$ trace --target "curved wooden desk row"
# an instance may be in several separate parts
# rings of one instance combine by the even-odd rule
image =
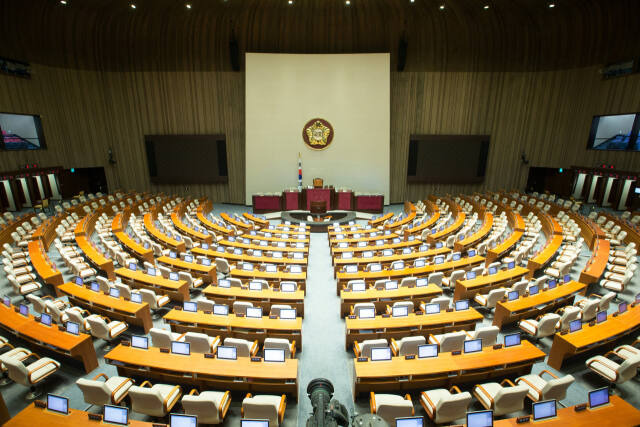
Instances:
[[[248,340],[257,340],[262,343],[265,338],[284,338],[290,341],[296,340],[296,345],[302,350],[302,318],[298,317],[294,320],[271,319],[268,315],[258,318],[239,317],[232,313],[226,316],[207,314],[203,311],[193,312],[173,309],[164,316],[164,320],[169,324],[173,332],[201,332],[211,336],[219,336],[223,339],[229,337],[240,338]]]
[[[289,255],[293,254],[282,251],[278,251],[284,255],[280,258],[264,256],[254,256],[243,253],[239,255],[228,252],[222,252],[212,249],[192,248],[191,253],[197,255],[205,256],[213,260],[216,258],[222,258],[233,263],[238,262],[246,262],[260,264],[282,264],[286,265],[291,264],[295,264],[305,266],[307,265],[307,260],[306,256],[300,259],[295,259],[289,256]]]
[[[378,315],[373,319],[346,318],[346,350],[350,349],[354,341],[360,341],[374,339],[400,339],[406,336],[414,336],[418,335],[428,337],[429,334],[439,334],[461,330],[473,330],[477,322],[483,320],[483,316],[473,308],[460,311],[441,312],[436,314],[421,314],[411,313],[406,317],[383,317]]]
[[[486,211],[483,214],[483,222],[480,228],[476,232],[462,240],[456,241],[454,244],[454,249],[458,251],[465,250],[479,243],[483,239],[491,232],[493,225],[494,220],[493,213]]]
[[[88,419],[90,413],[81,410],[69,408],[69,414],[65,415],[50,411],[44,408],[38,408],[32,403],[8,421],[4,426],[15,427],[32,427],[38,425],[52,427],[89,426],[93,426],[112,425],[97,421],[92,421]],[[155,423],[135,420],[130,417],[128,421],[128,426],[135,427],[152,427]]]
[[[405,216],[401,219],[393,223],[390,223],[385,226],[385,228],[390,229],[396,229],[400,228],[406,224],[408,224],[415,220],[416,215],[417,211],[415,207],[411,202],[405,201],[404,206],[404,212]]]
[[[159,348],[151,347],[147,350],[119,345],[107,353],[104,358],[110,364],[116,366],[120,376],[149,379],[153,379],[172,384],[187,384],[206,390],[229,390],[255,392],[285,393],[297,397],[297,386],[298,364],[297,359],[285,359],[284,363],[270,362],[252,362],[250,357],[240,357],[236,360],[225,360],[214,358],[206,358],[202,353],[193,353],[189,356],[161,352]]]
[[[625,220],[618,216],[607,213],[601,212],[608,220],[612,220],[616,224],[620,226],[622,231],[623,230],[627,232],[627,236],[625,239],[625,243],[635,242],[636,247],[640,247],[640,231],[638,227],[629,221]]]
[[[401,238],[399,234],[394,233],[390,233],[386,234],[382,232],[376,231],[372,231],[367,233],[360,233],[365,235],[360,235],[357,233],[350,236],[339,238],[342,234],[340,233],[336,234],[333,238],[330,237],[329,242],[331,247],[336,247],[339,243],[356,244],[360,242],[374,242],[378,240],[386,240],[396,238],[396,237]]]
[[[374,303],[377,312],[383,312],[387,305],[393,305],[394,302],[403,301],[412,301],[417,308],[421,302],[427,302],[436,297],[442,295],[442,289],[433,283],[431,283],[426,286],[420,287],[402,287],[392,290],[378,290],[374,288],[370,288],[363,292],[347,292],[343,290],[340,292],[341,302],[341,316],[344,317],[350,314],[350,310],[353,305],[357,303],[366,302]]]
[[[143,328],[145,335],[153,325],[149,307],[146,302],[140,303],[135,303],[122,298],[115,298],[101,292],[95,292],[90,289],[90,286],[80,286],[74,283],[65,283],[59,287],[60,294],[67,296],[72,305],[81,307],[87,310],[93,314],[99,314],[107,317],[112,320],[121,320],[131,325],[135,325]]]
[[[587,285],[580,282],[572,281],[565,284],[559,284],[556,288],[549,290],[541,290],[538,294],[524,297],[511,301],[501,301],[497,303],[495,310],[493,324],[501,328],[505,325],[516,322],[522,319],[530,318],[534,318],[543,313],[554,311],[561,307],[572,304],[574,297],[579,294],[585,294]]]
[[[429,215],[428,219],[424,219],[419,223],[414,226],[407,229],[407,233],[414,234],[422,233],[423,230],[430,227],[437,222],[440,218],[441,214],[439,208],[436,204],[429,200],[424,200],[423,202],[425,205],[425,214]]]
[[[189,301],[189,286],[187,282],[183,280],[177,280],[177,281],[166,279],[161,276],[151,276],[140,270],[133,271],[127,268],[122,267],[115,270],[115,275],[120,278],[122,282],[133,288],[143,288],[153,290],[156,294],[167,295],[171,300],[180,302]]]
[[[189,201],[184,201],[175,206],[170,216],[172,222],[176,229],[188,236],[197,242],[203,242],[211,244],[213,240],[213,236],[210,234],[206,234],[192,228],[183,222],[181,218],[184,214],[184,211]]]
[[[592,254],[584,269],[581,271],[580,278],[580,282],[588,284],[596,283],[605,272],[609,257],[610,243],[608,239],[595,239],[592,250]]]
[[[298,273],[278,272],[274,273],[263,271],[259,271],[255,269],[251,271],[242,270],[237,268],[230,271],[230,276],[244,281],[248,281],[252,279],[260,279],[265,280],[273,287],[283,281],[291,281],[295,282],[299,290],[306,291],[306,272]]]
[[[151,248],[146,248],[142,245],[138,243],[125,232],[132,211],[132,207],[128,207],[122,212],[120,212],[115,215],[112,221],[111,227],[112,233],[115,237],[122,245],[126,251],[139,260],[153,263],[153,252]]]
[[[366,272],[360,271],[356,273],[352,273],[340,272],[336,273],[337,296],[340,292],[345,287],[349,280],[362,279],[368,283],[372,283],[380,279],[400,280],[405,277],[426,277],[430,274],[436,272],[442,272],[447,274],[455,270],[467,270],[484,263],[485,259],[484,257],[477,255],[473,257],[466,257],[456,261],[451,261],[440,264],[431,264],[418,268],[407,268],[400,270],[383,270],[379,272]]]
[[[497,349],[485,346],[481,352],[468,354],[452,355],[452,353],[441,353],[435,358],[415,359],[407,360],[403,357],[395,357],[390,361],[373,361],[359,362],[354,359],[354,397],[363,392],[426,390],[438,388],[448,388],[455,384],[476,382],[483,382],[491,378],[502,378],[514,375],[530,374],[533,364],[544,359],[545,353],[529,342],[523,340],[522,344],[512,347]]]
[[[218,304],[223,304],[231,306],[237,301],[251,302],[254,306],[263,308],[263,312],[270,312],[271,306],[277,304],[285,304],[295,308],[298,316],[304,317],[304,290],[299,290],[292,292],[283,292],[277,291],[272,288],[257,291],[249,290],[247,286],[242,288],[234,287],[226,288],[210,285],[203,290],[203,294],[210,300],[214,301]]]
[[[265,218],[254,215],[247,212],[243,212],[243,217],[250,221],[251,221],[263,227],[268,227],[269,223],[269,221]]]
[[[345,265],[355,264],[360,265],[362,264],[377,263],[388,265],[395,261],[401,260],[406,262],[410,262],[418,258],[430,258],[439,255],[448,254],[452,250],[444,246],[443,247],[431,249],[421,252],[413,252],[405,254],[401,251],[397,252],[390,256],[386,256],[382,255],[382,251],[378,250],[374,252],[377,256],[366,258],[362,256],[357,256],[346,259],[341,257],[332,259],[336,269]]]
[[[201,278],[205,284],[212,283],[217,280],[216,268],[215,264],[207,266],[196,262],[188,262],[179,258],[172,258],[168,256],[163,256],[156,258],[156,262],[170,268],[175,271],[187,272],[191,274],[193,278]]]
[[[581,353],[592,350],[604,345],[608,344],[633,332],[640,328],[640,306],[634,303],[628,311],[616,317],[610,314],[606,321],[592,326],[585,324],[581,330],[571,333],[566,334],[556,333],[554,337],[547,364],[555,369],[561,369],[563,361],[568,358]]]
[[[306,244],[304,247],[298,247],[294,244],[288,245],[284,242],[279,242],[275,245],[269,245],[268,242],[264,245],[258,244],[253,244],[250,239],[246,239],[249,241],[242,240],[242,242],[239,238],[231,240],[225,239],[218,242],[218,245],[230,247],[236,247],[244,249],[260,250],[265,251],[300,252],[304,253],[308,253],[309,248]]]
[[[525,232],[518,230],[513,230],[511,234],[501,243],[492,248],[487,251],[487,260],[489,263],[501,258],[515,246],[520,240],[523,236]]]
[[[333,256],[345,252],[352,252],[375,251],[387,249],[401,249],[407,247],[421,246],[424,242],[414,236],[413,240],[408,239],[404,240],[399,237],[395,238],[390,242],[383,239],[383,243],[379,245],[377,244],[372,245],[370,244],[366,246],[350,245],[344,248],[338,247],[331,247],[330,249]]]
[[[247,220],[247,222],[240,221],[232,217],[225,212],[220,213],[220,218],[229,224],[233,225],[239,229],[247,231],[252,230],[257,230],[258,228],[252,223]]]
[[[91,336],[81,333],[77,336],[64,331],[60,331],[56,325],[48,326],[42,324],[36,321],[32,315],[24,316],[14,311],[13,307],[10,308],[0,303],[0,326],[8,332],[16,336],[29,342],[31,346],[47,351],[54,352],[59,355],[76,359],[82,363],[87,374],[98,367],[98,362]]]
[[[387,213],[388,214],[378,216],[377,219],[374,215],[374,218],[368,221],[368,224],[374,226],[382,225],[385,221],[393,217],[395,215],[391,212]]]
[[[57,288],[64,282],[61,272],[57,268],[55,264],[49,259],[41,240],[33,240],[28,243],[28,251],[30,260],[37,274],[45,284],[51,285],[59,296]]]
[[[157,228],[154,222],[157,215],[155,206],[151,208],[151,212],[146,213],[143,220],[145,229],[151,238],[164,247],[179,252],[183,252],[187,249],[184,240],[178,240],[165,234]]]
[[[547,241],[544,248],[536,255],[529,259],[527,266],[529,270],[528,278],[533,278],[535,272],[541,269],[548,264],[555,255],[562,244],[563,240],[563,234],[554,234]]]
[[[233,235],[234,233],[233,229],[224,227],[212,221],[206,217],[206,212],[210,212],[212,208],[212,203],[209,199],[206,202],[202,203],[197,207],[196,212],[196,217],[205,228],[216,233],[226,235]]]
[[[95,224],[102,211],[100,208],[99,210],[87,215],[77,223],[74,231],[76,244],[85,255],[91,265],[105,275],[111,280],[115,280],[113,261],[102,254],[94,245],[91,241],[90,238],[95,228]]]
[[[518,281],[526,275],[529,271],[528,269],[520,266],[517,266],[511,269],[501,270],[492,275],[482,275],[470,280],[457,280],[455,284],[454,297],[455,301],[462,299],[473,299],[476,294],[485,294],[494,289],[501,287],[509,287],[514,283]]]

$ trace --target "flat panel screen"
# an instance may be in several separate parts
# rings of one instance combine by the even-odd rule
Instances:
[[[36,115],[30,115],[6,113],[0,113],[0,149],[7,150],[36,150],[46,148],[46,145],[40,116]]]

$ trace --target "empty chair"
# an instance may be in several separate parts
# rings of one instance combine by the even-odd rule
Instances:
[[[407,307],[407,312],[409,313],[413,313],[414,311],[414,303],[411,301],[399,301],[393,303],[393,306],[387,306],[387,311],[390,315],[392,313],[393,308]]]
[[[15,292],[23,297],[31,293],[38,291],[43,286],[39,283],[34,281],[27,281],[20,284],[13,275],[7,274],[6,276],[13,288]]]
[[[270,315],[274,315],[278,317],[280,317],[280,311],[284,309],[287,310],[287,309],[291,309],[291,305],[281,304],[273,304],[270,309]]]
[[[185,334],[181,334],[173,332],[158,328],[151,328],[149,332],[150,332],[153,347],[166,348],[171,348],[171,341],[183,341],[184,336]]]
[[[249,392],[243,400],[241,412],[243,418],[248,419],[265,419],[269,421],[269,426],[278,427],[283,420],[286,407],[286,395],[279,396],[271,395],[260,395],[252,396]]]
[[[233,306],[233,311],[236,315],[240,314],[241,315],[246,315],[246,309],[254,306],[253,305],[253,304],[249,302],[239,301],[234,301]]]
[[[415,287],[417,283],[417,279],[414,277],[405,277],[401,280],[400,285],[400,287]]]
[[[220,343],[220,337],[211,337],[205,334],[201,333],[191,332],[187,332],[184,336],[183,341],[190,344],[190,351],[196,353],[214,353],[217,347]]]
[[[265,338],[263,349],[280,349],[284,350],[285,354],[285,358],[295,358],[296,348],[296,344],[295,340],[290,343],[288,339],[282,338]]]
[[[445,275],[441,272],[436,272],[438,273],[433,273],[429,274],[427,280],[428,284],[434,284],[441,287],[444,276]]]
[[[570,323],[575,320],[579,319],[581,314],[581,310],[579,307],[571,306],[566,306],[556,311],[561,316],[556,327],[559,331],[565,331],[569,330]]]
[[[370,392],[370,406],[372,414],[376,414],[390,425],[395,425],[395,418],[414,416],[414,408],[409,394],[402,396],[390,394],[375,394],[374,392]]]
[[[461,280],[464,278],[465,272],[464,270],[454,270],[448,278],[442,278],[442,285],[448,287],[454,287],[456,283],[457,280]]]
[[[436,424],[449,423],[460,418],[464,418],[471,401],[472,397],[469,392],[461,392],[457,386],[453,386],[450,390],[442,389],[423,391],[420,396],[420,403],[431,420]]]
[[[115,282],[115,286],[119,291],[119,293],[120,297],[125,298],[123,299],[130,300],[131,298],[131,290],[129,286],[123,283],[121,283],[117,282],[116,284]]]
[[[196,389],[192,389],[189,394],[183,396],[181,402],[186,414],[195,415],[199,424],[217,424],[222,423],[230,406],[231,400],[230,392],[205,391],[199,394]]]
[[[27,298],[32,304],[33,308],[35,312],[40,314],[45,312],[46,308],[45,301],[48,300],[57,306],[59,310],[63,311],[68,307],[67,303],[62,300],[57,299],[53,299],[53,297],[47,295],[41,297],[34,294],[28,294]]]
[[[626,286],[630,281],[633,276],[633,271],[628,271],[623,275],[612,273],[605,273],[605,279],[600,281],[600,286],[608,290],[616,292],[623,292]]]
[[[359,343],[358,341],[354,341],[353,347],[354,353],[356,357],[364,357],[371,358],[371,349],[379,347],[388,347],[388,343],[386,339],[381,338],[377,339],[365,340]]]
[[[637,375],[637,371],[640,364],[640,355],[627,358],[620,364],[606,357],[614,352],[607,352],[604,356],[600,355],[591,358],[586,361],[586,366],[591,370],[609,382],[613,388],[617,384],[623,383]]]
[[[164,295],[157,295],[153,290],[147,289],[142,288],[138,290],[141,295],[142,301],[147,303],[151,311],[153,312],[157,311],[169,303],[170,300],[168,296]]]
[[[197,277],[195,280],[189,272],[184,272],[180,271],[182,272],[178,272],[179,279],[182,280],[186,281],[189,288],[197,289],[201,287],[204,283],[202,279]]]
[[[253,341],[236,338],[228,337],[224,339],[224,346],[231,346],[236,348],[236,353],[237,357],[251,357],[256,355],[259,349],[257,340]]]
[[[451,299],[445,296],[438,296],[429,301],[430,304],[437,304],[440,306],[440,310],[443,311],[447,310],[450,306],[451,302]],[[425,303],[421,303],[420,307],[424,312],[424,307]]]
[[[113,321],[103,316],[94,314],[87,317],[86,320],[91,329],[90,331],[92,336],[102,339],[108,342],[110,342],[116,338],[125,331],[128,327],[127,323],[115,320]]]
[[[375,305],[376,304],[367,302],[365,303],[357,303],[353,305],[352,310],[351,312],[358,317],[360,317],[360,311],[364,309],[373,309],[375,313]]]
[[[408,337],[403,337],[402,339],[398,340],[391,338],[390,346],[395,356],[414,355],[418,355],[418,346],[425,344],[426,340],[424,336],[410,336]]]
[[[61,367],[60,363],[52,359],[45,357],[41,358],[33,352],[27,358],[20,360],[17,358],[3,358],[2,363],[7,371],[9,378],[15,382],[30,388],[30,393],[25,397],[30,400],[38,397],[41,393],[35,388],[45,379],[55,372]],[[30,357],[35,357],[37,360],[27,365],[23,362]]]
[[[599,311],[598,306],[599,308],[599,299],[587,298],[576,302],[576,306],[580,308],[581,312],[580,318],[585,322],[589,321],[596,317],[597,312]]]
[[[469,340],[482,339],[482,346],[493,346],[496,342],[497,338],[500,328],[496,326],[486,326],[478,328],[474,331],[466,332],[466,334]]]
[[[113,375],[110,379],[105,373],[100,373],[92,379],[87,379],[81,378],[76,381],[76,385],[81,389],[85,402],[91,405],[96,405],[101,406],[106,404],[113,405],[117,405],[127,396],[129,389],[134,383],[132,379]],[[104,378],[104,381],[100,381],[99,378]]]
[[[456,331],[438,335],[429,334],[429,344],[438,344],[439,348],[439,352],[447,352],[458,351],[462,350],[463,344],[466,338],[466,334],[465,331]]]
[[[235,266],[230,264],[229,263],[226,259],[222,258],[215,258],[216,270],[217,273],[221,273],[225,276],[229,274],[231,270],[235,268]]]
[[[202,299],[197,301],[197,310],[200,311],[207,311],[212,312],[214,308],[215,302],[211,300],[206,299]]]
[[[494,416],[498,416],[522,410],[524,406],[524,400],[529,389],[523,385],[516,385],[506,378],[502,383],[497,383],[493,382],[475,386],[473,390],[473,394],[487,410],[492,409]],[[510,387],[504,387],[505,382]]]
[[[556,330],[556,326],[560,320],[560,315],[553,313],[546,313],[546,314],[539,316],[535,319],[525,319],[519,322],[519,328],[537,340],[538,339],[555,334]]]
[[[575,380],[572,375],[566,375],[560,378],[548,370],[543,370],[538,374],[531,374],[520,377],[515,380],[518,385],[523,385],[528,388],[527,396],[533,401],[535,402],[554,399],[559,401],[565,399],[568,388]],[[545,373],[552,377],[549,381],[546,380],[541,377]]]
[[[353,290],[355,284],[356,285],[361,285],[365,290],[366,288],[366,284],[364,280],[357,279],[355,280],[350,280],[347,282],[346,289]]]
[[[152,385],[149,381],[145,381],[139,386],[131,386],[128,393],[131,401],[131,407],[132,411],[154,417],[163,417],[168,414],[179,400],[182,393],[180,386],[175,386],[163,384]]]
[[[488,294],[479,294],[479,293],[474,296],[474,301],[486,308],[489,309],[495,308],[496,304],[505,297],[508,290],[505,288],[491,289]]]

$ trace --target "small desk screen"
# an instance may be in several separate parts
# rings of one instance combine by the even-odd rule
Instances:
[[[589,392],[589,407],[592,408],[608,404],[609,402],[609,392],[607,387],[598,389]]]
[[[607,312],[605,311],[601,311],[597,313],[596,318],[596,323],[601,323],[607,320]]]
[[[79,333],[79,326],[77,323],[73,322],[67,322],[66,325],[66,331],[74,335],[78,335]]]
[[[421,358],[428,358],[437,357],[438,355],[438,345],[436,344],[424,344],[426,345],[422,345],[418,346],[418,357]]]
[[[371,319],[375,318],[375,308],[363,308],[358,311],[358,317],[362,319]]]
[[[170,414],[170,420],[169,427],[197,427],[197,417],[195,416],[179,414]]]
[[[189,312],[197,312],[197,303],[195,302],[184,302],[183,305],[183,310]]]
[[[219,359],[232,360],[236,360],[237,358],[237,351],[236,347],[226,346],[218,346],[217,349],[217,358]]]
[[[424,425],[424,421],[422,417],[412,417],[410,418],[396,418],[396,427],[423,427]]]
[[[128,408],[110,405],[104,405],[104,411],[103,420],[105,423],[109,423],[121,425],[128,425]]]
[[[280,319],[288,320],[292,320],[296,319],[296,309],[281,309],[280,312]]]
[[[570,322],[570,332],[575,332],[581,330],[582,327],[582,323],[580,319],[577,319]]]
[[[480,339],[476,339],[474,340],[464,341],[464,353],[471,353],[478,352],[482,350],[482,340]]]
[[[440,305],[436,303],[431,303],[433,304],[426,304],[425,309],[426,314],[436,314],[440,312]]]
[[[520,333],[515,333],[513,334],[509,334],[504,336],[504,345],[505,347],[509,347],[513,346],[520,345],[521,341],[521,337]]]
[[[297,287],[296,288],[296,284],[292,282],[281,282],[280,285],[280,290],[283,292],[295,292]]]
[[[249,318],[262,318],[262,308],[260,307],[247,307],[246,310],[246,317]]]
[[[185,342],[172,341],[171,344],[171,352],[175,354],[185,355],[189,355],[190,353],[190,344]]]
[[[469,308],[469,301],[467,300],[460,300],[455,302],[455,307],[456,311],[468,310],[467,309]]]
[[[264,349],[264,361],[267,362],[284,362],[285,360],[285,351],[282,349],[276,349],[272,348],[270,349]]]
[[[51,326],[51,317],[49,314],[43,313],[41,315],[40,322],[45,325],[47,326]]]
[[[216,315],[224,315],[224,316],[228,315],[229,309],[227,305],[224,305],[214,304],[213,309],[213,314]]]
[[[47,394],[47,409],[52,411],[66,415],[68,414],[68,400],[67,398],[51,394]]]
[[[467,413],[467,424],[466,422],[467,427],[493,427],[493,411],[489,410],[490,411],[483,411]]]
[[[547,401],[533,403],[532,411],[533,413],[533,420],[535,421],[543,419],[551,418],[556,416],[556,400],[551,400]]]
[[[392,316],[395,317],[407,317],[409,312],[409,310],[407,306],[394,306],[392,309]]]
[[[141,336],[133,335],[131,341],[131,346],[135,348],[146,349],[148,349],[148,338],[144,336]]]
[[[371,360],[374,361],[387,361],[391,360],[391,349],[388,347],[376,347],[371,349]]]

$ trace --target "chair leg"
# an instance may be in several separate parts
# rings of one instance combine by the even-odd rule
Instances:
[[[6,371],[2,373],[2,377],[0,380],[0,386],[5,386],[12,383],[12,380],[8,377],[8,373]]]
[[[30,391],[25,397],[26,400],[33,400],[41,396],[42,394],[42,390],[38,389],[35,385],[33,385],[30,387]]]

